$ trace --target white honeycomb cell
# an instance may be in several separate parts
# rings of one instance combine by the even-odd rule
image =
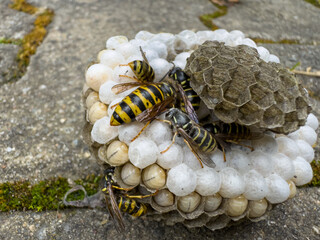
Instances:
[[[242,218],[245,214],[251,218],[261,217],[268,209],[268,203],[275,204],[283,202],[290,198],[294,197],[296,191],[295,186],[301,186],[311,181],[313,175],[310,163],[315,158],[314,145],[317,140],[317,129],[320,123],[314,114],[309,114],[305,126],[301,127],[296,131],[285,136],[266,132],[263,137],[252,140],[242,140],[240,144],[230,144],[223,154],[220,146],[207,156],[215,163],[215,168],[210,168],[203,163],[203,168],[196,156],[185,143],[183,137],[178,135],[175,142],[169,149],[165,151],[172,142],[173,132],[172,127],[164,122],[154,120],[142,131],[146,124],[134,120],[130,123],[117,126],[110,126],[110,119],[117,104],[138,87],[134,87],[121,93],[117,94],[111,89],[117,84],[135,82],[137,77],[128,64],[136,60],[144,60],[141,53],[141,48],[155,73],[155,83],[163,78],[173,66],[184,69],[188,58],[198,46],[208,40],[223,42],[229,46],[235,46],[243,44],[255,48],[265,62],[280,62],[279,58],[268,51],[265,47],[257,46],[255,42],[247,37],[239,30],[229,31],[222,29],[214,31],[197,31],[185,30],[175,35],[170,33],[160,33],[156,34],[145,31],[141,31],[136,34],[135,38],[130,40],[124,36],[115,36],[108,39],[106,43],[106,49],[101,50],[98,55],[98,63],[91,65],[86,72],[86,89],[92,89],[88,93],[85,102],[87,109],[87,121],[93,124],[91,132],[91,139],[102,149],[114,146],[110,142],[114,140],[119,140],[128,147],[128,156],[114,163],[109,159],[112,164],[120,169],[120,176],[124,183],[130,186],[141,186],[152,192],[159,190],[158,195],[153,196],[154,202],[165,211],[169,208],[175,210],[177,205],[181,216],[186,219],[185,213],[189,217],[205,211],[210,215],[215,211],[222,211],[230,217]],[[197,114],[201,121],[210,117],[213,121],[217,120],[202,101]],[[121,153],[116,151],[114,158],[120,158]],[[164,113],[156,117],[164,121]],[[253,150],[249,147],[243,145],[252,146]]]

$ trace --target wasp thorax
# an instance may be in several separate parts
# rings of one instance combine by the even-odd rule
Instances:
[[[226,203],[226,214],[232,217],[234,217],[239,216],[243,214],[247,208],[248,204],[248,200],[242,195],[239,196],[234,198],[232,198],[228,199]]]
[[[153,197],[155,202],[160,206],[165,207],[173,205],[175,200],[175,196],[168,190],[167,189],[163,189],[158,192],[158,194]]]
[[[160,167],[156,164],[153,164],[147,167],[148,168],[143,169],[142,174],[142,180],[144,184],[147,188],[154,189],[159,189],[165,186],[166,182],[166,174],[165,170]]]
[[[215,193],[214,195],[207,196],[205,197],[205,201],[204,210],[207,212],[211,212],[216,210],[221,205],[222,199],[221,195],[219,193]]]
[[[255,218],[260,217],[266,212],[268,205],[268,203],[266,199],[259,199],[261,200],[249,201],[248,210],[249,211],[248,213],[250,218]]]
[[[141,175],[141,170],[130,163],[126,163],[122,168],[121,171],[121,178],[123,182],[127,185],[131,186],[135,186],[139,184],[140,183]]]
[[[187,213],[193,212],[199,205],[201,201],[201,197],[198,193],[194,192],[191,193],[185,196],[181,197],[179,197],[177,205],[180,211]]]

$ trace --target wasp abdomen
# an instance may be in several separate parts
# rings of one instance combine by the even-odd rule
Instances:
[[[134,121],[136,116],[137,116],[144,111],[151,108],[155,105],[165,100],[166,98],[174,95],[174,90],[169,84],[165,83],[154,83],[156,84],[143,85],[138,88],[124,98],[116,107],[114,111],[110,121],[110,125],[115,126]]]
[[[135,217],[138,217],[146,214],[147,212],[147,208],[145,204],[137,202],[136,200],[130,198],[120,197],[118,199],[118,205],[119,209],[123,212],[125,212]]]
[[[216,141],[208,131],[198,126],[193,126],[193,128],[191,129],[189,134],[190,136],[193,140],[199,147],[203,152],[211,152],[215,150],[216,146]]]
[[[136,76],[140,81],[147,82],[153,82],[154,78],[154,70],[146,61],[136,60],[129,63],[128,64]]]

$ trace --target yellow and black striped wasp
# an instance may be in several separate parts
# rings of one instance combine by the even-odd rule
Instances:
[[[113,221],[118,232],[122,232],[125,228],[124,221],[121,212],[125,212],[129,214],[134,217],[138,217],[147,214],[147,206],[143,203],[138,202],[133,199],[140,199],[150,197],[156,195],[158,191],[149,195],[130,195],[126,192],[133,190],[133,188],[122,188],[116,185],[113,178],[115,167],[110,167],[105,170],[105,174],[103,186],[102,191],[105,195],[106,204],[110,215]]]
[[[214,163],[207,154],[213,152],[217,148],[219,144],[224,144],[223,142],[218,140],[208,131],[191,119],[189,115],[183,112],[177,108],[170,108],[165,114],[165,120],[159,120],[169,124],[173,127],[174,135],[171,143],[166,149],[161,152],[162,153],[166,152],[173,144],[175,142],[175,138],[179,135],[184,139],[184,141],[193,153],[197,158],[202,168],[203,167],[203,163],[212,168],[216,167]]]
[[[115,109],[111,117],[110,122],[110,126],[116,126],[134,121],[146,122],[146,124],[136,137],[131,140],[134,141],[156,116],[160,115],[161,113],[177,104],[183,105],[186,113],[190,116],[192,120],[198,123],[198,119],[191,101],[190,103],[191,96],[188,97],[189,90],[183,78],[189,79],[186,75],[180,76],[182,71],[181,69],[172,68],[159,82],[151,83],[147,81],[142,82],[132,82],[115,85],[112,90],[117,94],[135,86],[141,86],[135,90],[124,98],[123,98],[121,102],[115,105]],[[153,68],[143,68],[141,67],[139,72],[140,76],[148,76],[152,75],[148,71]],[[142,55],[144,51],[140,48]],[[165,77],[169,74],[169,79]],[[144,62],[147,62],[146,58]],[[142,78],[146,80],[146,77]]]
[[[219,121],[216,122],[203,124],[203,127],[210,132],[217,138],[218,138],[227,143],[231,143],[246,147],[252,150],[253,151],[254,149],[250,146],[241,143],[241,141],[246,140],[255,140],[259,139],[263,137],[263,132],[262,132],[258,130],[251,131],[253,130],[248,127],[237,123],[226,123]]]
[[[185,95],[195,111],[199,109],[201,99],[200,98],[197,93],[193,90],[190,84],[190,77],[179,67],[173,67],[168,74],[168,76],[180,84],[182,88],[185,93]],[[193,110],[186,109],[185,102],[185,100],[181,101],[180,102],[180,109],[184,112],[188,113],[190,116],[189,112]],[[187,108],[189,107],[191,106],[187,106]]]
[[[150,65],[140,45],[140,47],[139,47],[143,60],[135,60],[126,64],[121,64],[118,66],[129,66],[135,75],[137,77],[132,77],[125,75],[119,75],[120,77],[124,77],[132,79],[136,82],[136,84],[140,83],[149,82],[153,82],[155,77],[154,71],[152,67]]]

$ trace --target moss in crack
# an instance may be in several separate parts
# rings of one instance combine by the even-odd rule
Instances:
[[[253,40],[257,43],[272,44],[300,44],[300,42],[298,40],[284,39],[277,41],[275,41],[267,39],[255,38],[250,38]]]
[[[218,9],[218,10],[211,14],[206,14],[202,15],[199,17],[201,22],[210,29],[213,30],[219,29],[219,27],[218,26],[214,24],[213,19],[226,15],[227,13],[228,8],[225,6],[220,6],[216,4],[214,4]]]
[[[16,39],[4,38],[0,38],[0,44],[7,44],[20,45],[22,44],[22,40],[20,39]]]
[[[17,79],[23,76],[30,61],[30,57],[36,52],[37,48],[42,42],[47,32],[46,28],[51,22],[54,16],[54,12],[49,9],[41,10],[34,6],[28,3],[24,0],[14,0],[10,7],[13,9],[24,12],[30,14],[36,14],[37,16],[33,24],[34,26],[32,30],[27,34],[24,37],[21,41],[21,48],[17,54],[17,58],[19,69],[19,73]]]
[[[24,37],[22,41],[22,47],[17,56],[18,61],[20,69],[24,72],[26,67],[28,66],[30,59],[30,57],[34,54],[35,54],[37,48],[42,42],[46,34],[46,26],[49,25],[52,20],[53,16],[53,12],[51,10],[47,9],[37,17],[34,23],[34,28],[26,35]]]
[[[304,0],[307,2],[315,6],[316,7],[320,8],[320,0]]]
[[[38,8],[28,3],[24,0],[13,0],[13,2],[10,6],[9,4],[10,8],[11,8],[15,10],[24,12],[30,14],[35,14],[38,10]]]
[[[313,170],[313,179],[311,181],[307,186],[316,187],[320,187],[320,161],[313,160],[311,163],[311,166]]]
[[[0,211],[20,210],[34,210],[38,211],[49,210],[53,210],[60,209],[66,207],[62,204],[62,200],[65,194],[71,187],[68,182],[66,178],[59,177],[41,181],[35,185],[31,185],[29,181],[22,181],[10,183],[8,182],[0,184]],[[83,185],[89,195],[93,195],[97,192],[99,188],[99,184],[101,176],[90,175],[83,179],[77,180],[76,183]],[[82,199],[84,196],[83,192],[73,195],[69,195],[68,201]]]

